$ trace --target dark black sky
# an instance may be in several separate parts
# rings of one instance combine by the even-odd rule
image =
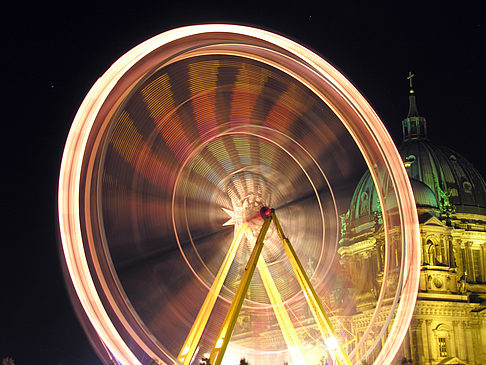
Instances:
[[[2,230],[0,261],[0,357],[13,356],[19,364],[95,364],[99,363],[73,313],[64,285],[58,257],[56,196],[58,173],[63,146],[76,111],[92,84],[120,56],[139,43],[155,35],[178,26],[202,23],[219,22],[253,25],[290,37],[317,52],[341,71],[360,90],[383,120],[395,141],[401,142],[401,122],[408,110],[406,74],[411,70],[416,74],[415,87],[419,110],[427,119],[430,139],[437,144],[447,145],[466,157],[486,177],[484,112],[485,104],[486,26],[483,11],[468,1],[428,3],[427,7],[411,2],[374,7],[339,0],[340,5],[330,5],[320,0],[319,7],[303,0],[285,6],[283,1],[271,6],[262,2],[227,2],[214,5],[201,1],[194,5],[187,1],[161,2],[157,5],[137,1],[130,4],[104,5],[84,3],[61,7],[44,3],[33,6],[19,1],[1,17],[3,82],[2,113]]]

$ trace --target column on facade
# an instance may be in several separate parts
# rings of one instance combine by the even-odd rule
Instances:
[[[412,330],[411,325],[408,330],[404,339],[402,347],[403,351],[403,357],[407,360],[415,360],[413,359],[412,358],[411,346],[412,336]]]
[[[423,266],[429,264],[427,248],[427,242],[425,236],[425,235],[421,230],[421,248],[422,252],[421,259],[421,266]]]
[[[458,276],[460,277],[464,274],[465,268],[465,264],[462,259],[461,250],[461,241],[460,239],[456,239],[452,241],[453,246],[453,250],[454,250],[456,254],[455,258]]]
[[[429,355],[428,360],[429,358],[429,363],[432,364],[432,361],[436,359],[436,346],[433,346],[433,343],[435,343],[434,338],[431,327],[432,320],[428,319],[425,320],[426,328],[426,332],[427,346]]]
[[[479,345],[481,352],[481,361],[484,365],[486,362],[486,316],[481,317],[479,319],[479,325],[480,323],[479,330]]]
[[[350,258],[351,279],[355,288],[359,288],[359,279],[361,275],[362,265],[361,259],[361,255],[359,254],[355,254]]]
[[[460,359],[468,361],[467,350],[465,341],[465,337],[464,322],[462,321],[458,321],[458,329],[459,327],[458,336],[458,343],[459,355]]]
[[[458,357],[460,358],[458,346],[458,321],[454,320],[452,322],[452,333],[450,337],[451,347],[451,355],[454,357]]]
[[[470,242],[466,241],[464,245],[466,263],[465,264],[466,277],[466,281],[469,282],[474,281],[474,277],[472,267],[472,259],[470,249]]]
[[[479,321],[474,320],[469,323],[472,339],[473,348],[474,354],[474,358],[477,364],[478,363],[483,364],[485,363],[481,361],[483,349],[481,348],[480,333]]]
[[[412,332],[411,345],[412,359],[414,364],[420,364],[424,363],[424,359],[425,359],[423,346],[422,331],[422,325],[423,319],[417,319],[413,318],[410,328]]]
[[[381,241],[377,241],[376,244],[377,265],[377,272],[381,273],[382,271],[383,273],[383,261],[382,257],[383,257],[382,249],[382,245]]]
[[[471,324],[468,320],[464,324],[465,334],[467,353],[468,363],[471,364],[475,364],[475,353],[473,337],[472,331]]]
[[[447,241],[444,234],[440,234],[439,238],[440,240],[441,249],[442,259],[442,264],[449,266],[450,266],[450,259],[449,252],[448,248]]]
[[[423,357],[419,363],[424,364],[425,364],[425,360],[430,358],[430,353],[428,343],[428,337],[426,320],[421,319],[423,320],[420,320],[421,326],[421,332],[420,336],[422,345]]]
[[[371,252],[367,251],[361,255],[362,268],[362,272],[364,269],[363,275],[360,279],[365,281],[363,286],[362,284],[364,293],[365,292],[369,292],[372,287],[372,265],[370,265],[370,253]]]
[[[481,258],[480,263],[481,261],[481,265],[480,276],[483,283],[486,282],[486,250],[484,244],[480,246]]]
[[[446,237],[447,247],[449,255],[449,266],[456,269],[457,265],[456,259],[454,255],[452,236],[449,233]]]
[[[392,270],[396,268],[398,264],[397,257],[397,239],[396,235],[394,235],[391,237],[390,254],[390,269],[392,269]]]

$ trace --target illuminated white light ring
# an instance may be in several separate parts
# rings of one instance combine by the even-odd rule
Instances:
[[[104,100],[111,89],[107,85],[114,87],[117,78],[109,77],[107,81],[105,76],[112,76],[106,74],[98,80],[88,94],[76,115],[67,140],[63,155],[59,182],[58,201],[60,233],[65,260],[75,291],[86,314],[97,333],[110,352],[120,361],[127,364],[141,364],[124,342],[115,328],[102,304],[92,279],[84,251],[83,242],[81,234],[79,211],[79,199],[81,168],[88,136],[96,116]]]
[[[281,47],[290,53],[302,63],[314,70],[343,96],[363,119],[363,123],[375,139],[376,144],[386,158],[387,168],[395,173],[393,182],[398,196],[397,202],[404,229],[403,239],[410,255],[405,255],[403,265],[411,270],[404,270],[400,302],[397,309],[397,315],[389,334],[376,362],[378,364],[387,364],[392,361],[405,335],[413,313],[418,287],[420,251],[420,244],[417,215],[412,208],[415,204],[411,188],[404,168],[392,141],[379,119],[366,101],[344,76],[314,53],[293,41],[269,32],[249,27],[223,24],[210,24],[184,27],[172,30],[151,38],[128,52],[112,65],[108,71],[98,80],[89,92],[78,111],[67,139],[61,164],[58,197],[59,221],[63,252],[67,268],[75,290],[85,313],[104,344],[115,357],[124,364],[139,364],[140,362],[125,343],[110,320],[97,292],[91,276],[84,251],[80,225],[79,208],[81,168],[88,137],[96,117],[109,94],[115,87],[118,81],[139,61],[153,51],[171,42],[195,35],[215,32],[247,36]]]

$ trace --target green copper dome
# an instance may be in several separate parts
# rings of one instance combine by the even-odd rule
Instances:
[[[486,185],[484,180],[477,170],[463,157],[449,148],[435,145],[425,140],[410,140],[399,146],[399,151],[404,163],[409,177],[422,182],[432,190],[438,202],[442,213],[450,212],[480,214],[486,214]]]
[[[436,145],[428,141],[426,122],[425,118],[419,115],[414,92],[411,87],[409,98],[409,111],[407,117],[402,121],[403,133],[403,143],[398,149],[411,182],[417,207],[421,210],[429,209],[444,215],[459,213],[486,215],[486,182],[472,164],[459,154],[449,148]],[[358,231],[372,227],[377,223],[381,223],[381,212],[374,184],[368,170],[360,180],[354,192],[348,213],[342,216],[343,226],[348,226]]]

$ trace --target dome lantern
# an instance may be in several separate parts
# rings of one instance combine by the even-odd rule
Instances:
[[[415,75],[410,72],[407,78],[409,81],[409,109],[407,117],[402,121],[403,141],[404,142],[411,140],[427,140],[427,130],[426,119],[420,116],[417,108],[415,94],[413,88],[412,80]]]

